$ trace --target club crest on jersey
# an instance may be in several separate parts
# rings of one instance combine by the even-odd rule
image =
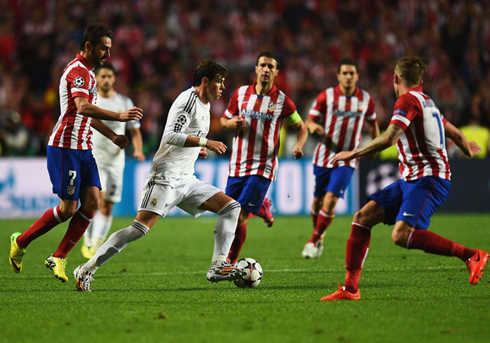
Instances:
[[[94,97],[97,97],[97,89],[95,86],[89,89],[89,93],[94,95]]]
[[[74,79],[73,84],[74,86],[78,88],[83,87],[85,83],[85,81],[83,77],[79,76],[78,76]]]
[[[67,194],[69,195],[73,195],[75,192],[75,186],[71,185],[67,186]]]
[[[152,207],[153,206],[156,206],[157,204],[157,199],[155,198],[153,198],[151,202]]]
[[[277,103],[271,102],[269,102],[268,107],[268,112],[274,112],[277,106]]]

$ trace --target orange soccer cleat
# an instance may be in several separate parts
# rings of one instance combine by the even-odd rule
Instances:
[[[344,286],[339,285],[337,290],[331,294],[327,296],[321,298],[320,301],[326,301],[347,300],[360,300],[361,298],[359,290],[358,289],[356,293],[352,293],[346,290]]]
[[[478,252],[470,258],[466,263],[467,267],[470,272],[470,284],[474,285],[477,284],[482,277],[483,276],[483,272],[488,262],[489,253],[483,250],[475,250]]]

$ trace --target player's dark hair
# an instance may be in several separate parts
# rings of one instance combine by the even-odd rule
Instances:
[[[395,72],[406,82],[411,85],[418,85],[421,79],[427,68],[427,65],[420,58],[413,56],[403,56],[397,63],[395,68]]]
[[[227,68],[221,65],[210,59],[204,59],[197,62],[194,70],[193,81],[193,86],[200,86],[203,78],[206,77],[210,81],[214,79],[214,78],[218,76],[222,78],[226,78],[227,74]]]
[[[101,25],[97,23],[96,24],[92,24],[85,28],[84,32],[83,37],[80,44],[80,50],[83,51],[85,50],[85,46],[86,42],[89,42],[95,47],[100,40],[101,38],[105,37],[112,38],[112,31],[107,29]]]
[[[272,52],[266,51],[264,51],[259,54],[256,61],[256,66],[258,66],[259,60],[261,57],[265,57],[274,59],[276,61],[277,65],[277,69],[279,69],[279,60],[278,55]]]
[[[357,61],[354,60],[350,58],[344,58],[339,62],[338,69],[338,73],[340,73],[341,67],[343,65],[347,65],[354,66],[356,68],[356,72],[358,72],[358,66]]]
[[[97,75],[100,70],[105,69],[111,70],[115,75],[115,69],[113,65],[107,62],[103,62],[105,63],[101,66],[97,66],[95,69],[95,74]]]

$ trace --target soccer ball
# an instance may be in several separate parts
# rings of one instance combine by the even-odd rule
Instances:
[[[257,287],[260,283],[262,279],[263,273],[261,265],[253,258],[242,258],[237,262],[236,267],[241,269],[248,270],[247,275],[242,279],[238,279],[234,281],[235,285],[242,288],[253,288]]]

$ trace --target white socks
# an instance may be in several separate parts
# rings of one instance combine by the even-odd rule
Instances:
[[[82,271],[85,272],[94,273],[98,267],[102,265],[125,248],[127,244],[144,236],[150,230],[147,226],[138,221],[133,221],[133,223],[128,227],[115,232],[108,239],[96,252],[94,256],[82,267]]]
[[[240,204],[236,201],[233,200],[227,204],[217,213],[219,217],[214,234],[214,251],[212,261],[218,260],[222,261],[226,260],[235,235],[235,232],[241,208]]]
[[[113,218],[112,215],[107,216],[103,214],[99,209],[95,215],[91,223],[87,229],[84,235],[84,245],[93,247],[95,251],[99,248],[102,243],[106,238],[110,230],[112,223]]]

